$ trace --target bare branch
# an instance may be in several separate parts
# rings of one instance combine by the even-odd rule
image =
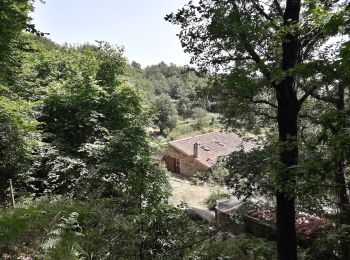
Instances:
[[[236,57],[231,54],[229,50],[225,47],[224,43],[219,42],[216,38],[215,40],[216,44],[220,46],[221,48],[222,49],[227,53],[228,57],[225,57],[217,58],[218,63],[223,62],[235,61],[252,60],[252,58],[248,56]]]
[[[306,119],[312,123],[317,124],[321,124],[321,121],[316,118],[318,117],[313,117],[312,115],[308,114],[300,113],[299,116],[299,118],[304,119]]]
[[[316,93],[311,93],[311,96],[316,99],[319,100],[330,103],[334,104],[337,103],[338,99],[330,96],[322,96]]]
[[[272,120],[277,120],[277,116],[274,116],[269,114],[265,112],[255,110],[251,110],[257,115],[258,115],[266,117]]]
[[[323,35],[323,31],[320,27],[318,30],[306,35],[302,42],[302,49],[303,47],[305,49],[302,54],[302,58],[301,56],[300,58],[306,59],[308,55],[312,49],[318,41]]]
[[[275,104],[267,100],[254,100],[253,98],[251,99],[252,103],[257,104],[266,104],[275,109],[278,109],[278,106]]]
[[[249,40],[249,36],[242,32],[243,31],[239,32],[239,35],[241,39],[247,39],[242,42],[242,43],[244,47],[248,53],[251,57],[254,62],[260,67],[262,73],[270,83],[271,81],[271,73],[267,70],[266,66],[258,54],[253,47],[247,40],[248,38]],[[240,20],[239,13],[240,15],[239,9],[235,1],[233,0],[230,1],[236,11],[238,16],[238,20]]]
[[[244,98],[250,101],[254,104],[264,104],[268,105],[272,108],[274,109],[278,109],[278,106],[272,102],[271,102],[267,100],[254,100],[253,96],[245,96]],[[239,98],[242,96],[234,95],[232,96],[234,97]],[[223,96],[227,96],[230,97],[233,95],[227,94]]]
[[[265,12],[263,8],[262,9],[260,5],[259,7],[259,4],[254,1],[252,1],[252,3],[256,10],[264,17],[268,20],[272,22],[273,20],[273,19],[270,15]]]
[[[317,85],[315,85],[315,86],[309,89],[301,88],[305,93],[300,99],[299,101],[300,105],[310,96],[318,100],[329,103],[334,104],[338,101],[338,99],[334,97],[328,95],[328,96],[321,95],[316,92],[316,91],[319,86]]]
[[[311,88],[305,91],[305,93],[298,101],[300,108],[301,106],[306,99],[311,95],[312,95],[315,90],[320,86],[316,85]]]
[[[245,41],[246,42],[243,42],[245,48],[248,53],[251,57],[254,62],[259,66],[262,73],[269,82],[271,82],[271,74],[269,70],[267,69],[265,64],[252,46],[252,45]],[[244,39],[244,37],[241,38]]]
[[[304,119],[306,119],[312,123],[318,125],[322,125],[328,128],[333,132],[337,131],[336,130],[336,128],[331,124],[324,125],[324,123],[320,120],[319,120],[317,116],[313,116],[309,114],[306,114],[302,113],[304,114],[299,114],[299,118]]]

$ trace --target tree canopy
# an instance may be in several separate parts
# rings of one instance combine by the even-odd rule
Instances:
[[[180,27],[179,39],[185,51],[191,54],[192,68],[163,62],[143,68],[137,61],[129,62],[124,53],[124,48],[102,41],[80,45],[58,44],[48,38],[32,24],[30,13],[33,9],[33,0],[2,0],[0,7],[0,259],[40,259],[242,259],[348,259],[350,255],[349,239],[350,233],[349,161],[350,67],[350,10],[348,1],[312,0],[207,0],[191,1],[180,10],[166,16],[166,20]],[[207,200],[210,209],[215,208],[217,199],[232,195],[243,200],[227,220],[207,223],[196,219],[186,202],[173,206],[169,181],[173,179],[157,156],[164,148],[164,141],[176,139],[174,132],[191,133],[205,133],[216,121],[219,116],[226,128],[255,143],[249,152],[243,149],[221,158],[208,172],[196,174],[192,180],[199,183],[207,179],[209,186],[219,184],[220,191],[211,193]],[[251,199],[262,198],[274,214],[277,233],[277,244],[248,233],[249,228],[237,235],[234,229],[246,220]],[[296,220],[300,214],[325,220],[323,230],[304,245],[296,233]],[[189,162],[180,158],[167,158],[178,166]]]
[[[237,128],[243,126],[263,129],[268,122],[268,127],[277,122],[274,135],[270,134],[279,151],[278,161],[273,183],[276,195],[276,213],[278,237],[278,259],[297,259],[297,250],[295,228],[295,191],[298,184],[297,171],[299,167],[299,132],[298,119],[303,105],[310,96],[323,88],[318,85],[307,84],[315,77],[319,77],[319,72],[316,68],[325,62],[329,63],[338,56],[339,50],[329,54],[331,39],[342,34],[342,27],[346,22],[346,2],[311,1],[228,1],[202,0],[197,4],[191,2],[176,13],[171,14],[166,17],[168,21],[181,26],[180,40],[186,51],[192,54],[191,62],[203,71],[210,71],[213,75],[214,87],[211,93],[220,100],[228,125]]]

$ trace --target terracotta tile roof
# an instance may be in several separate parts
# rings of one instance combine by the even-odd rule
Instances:
[[[312,215],[301,212],[296,214],[296,232],[303,235],[307,238],[313,237],[316,233],[328,227],[332,227],[332,223],[329,220]],[[272,210],[264,208],[256,208],[248,211],[248,215],[252,217],[269,223],[275,225],[276,223],[275,212]]]
[[[253,144],[246,142],[236,134],[221,131],[213,132],[179,140],[173,141],[168,144],[172,146],[186,154],[193,157],[194,151],[194,144],[199,142],[198,158],[194,158],[208,167],[210,167],[214,165],[219,157],[228,155],[235,151],[239,151],[243,147],[245,151],[251,150],[254,146]]]

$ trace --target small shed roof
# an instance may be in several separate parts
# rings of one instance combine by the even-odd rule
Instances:
[[[235,134],[222,131],[217,131],[209,133],[195,136],[170,142],[169,145],[172,146],[186,154],[192,157],[208,167],[210,167],[214,165],[219,157],[228,155],[235,151],[239,151],[243,148],[246,152],[252,149],[254,145],[248,142],[242,140],[242,138]],[[199,145],[198,157],[194,158],[194,146],[197,142]]]
[[[329,227],[334,227],[333,223],[328,220],[329,219],[322,218],[318,216],[309,214],[302,212],[297,212],[295,218],[296,232],[303,235],[307,238],[313,237],[317,233],[322,230]],[[256,208],[248,211],[248,216],[261,220],[274,225],[276,224],[276,217],[274,211],[267,208]]]

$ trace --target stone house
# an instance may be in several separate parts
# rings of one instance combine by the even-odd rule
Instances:
[[[252,144],[244,141],[238,135],[222,131],[213,132],[174,141],[168,143],[165,150],[163,159],[165,162],[168,171],[190,177],[197,172],[207,172],[216,162],[219,157],[228,155],[235,151],[239,151],[243,148],[246,152],[253,148]]]

